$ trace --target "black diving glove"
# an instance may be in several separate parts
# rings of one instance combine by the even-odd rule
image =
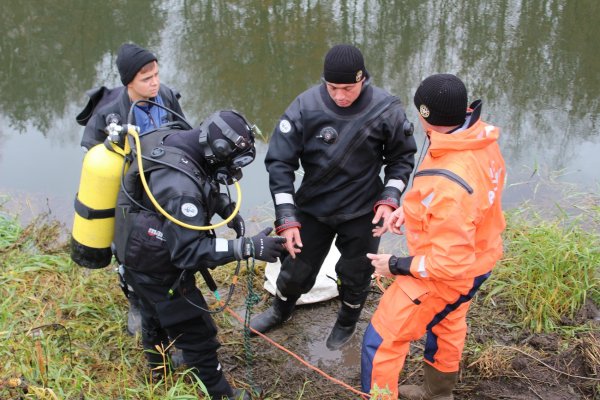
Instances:
[[[233,212],[236,206],[236,203],[231,201],[229,197],[225,193],[220,193],[216,201],[216,209],[217,213],[221,218],[225,219],[229,217]],[[235,231],[236,233],[236,238],[244,237],[245,233],[245,223],[243,218],[239,213],[229,222],[227,223],[227,227]]]
[[[278,236],[267,236],[272,232],[272,228],[266,228],[255,236],[248,238],[244,238],[243,255],[244,258],[254,257],[256,259],[268,262],[275,262],[284,250],[284,244],[287,240],[285,238]]]
[[[236,233],[236,238],[239,238],[245,235],[245,223],[243,218],[238,211],[238,213],[235,216],[231,221],[227,223],[227,227],[235,231]],[[235,203],[233,203],[226,212],[226,217],[230,215],[233,211],[235,207]]]

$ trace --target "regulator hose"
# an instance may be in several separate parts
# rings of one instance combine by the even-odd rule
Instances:
[[[241,188],[238,181],[234,181],[237,195],[236,200],[235,207],[231,215],[222,221],[213,225],[201,226],[188,224],[175,218],[163,209],[152,194],[146,180],[143,170],[143,164],[141,154],[141,147],[138,133],[133,125],[127,125],[127,134],[133,137],[135,145],[136,151],[139,156],[136,157],[140,174],[140,178],[144,189],[150,200],[155,207],[157,211],[170,221],[180,226],[188,229],[201,231],[212,230],[227,224],[238,214],[241,205],[242,197]]]

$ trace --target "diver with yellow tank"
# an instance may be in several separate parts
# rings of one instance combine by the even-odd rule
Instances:
[[[208,311],[208,307],[195,282],[195,272],[251,257],[269,262],[275,261],[283,250],[284,238],[268,236],[272,228],[267,228],[253,237],[245,237],[242,230],[236,231],[239,237],[229,240],[215,236],[213,231],[198,228],[210,226],[212,216],[216,214],[224,218],[232,217],[234,205],[220,190],[220,186],[235,183],[242,178],[242,169],[255,159],[253,128],[242,115],[232,110],[224,110],[213,114],[193,130],[162,129],[143,138],[141,153],[137,152],[136,157],[125,176],[117,198],[114,246],[117,259],[124,265],[125,278],[139,296],[142,314],[142,342],[150,368],[163,364],[163,357],[155,351],[157,345],[167,347],[174,339],[176,347],[181,350],[184,363],[198,375],[213,398],[239,398],[240,393],[233,390],[223,375],[216,351],[220,345],[216,338],[216,327]],[[173,220],[157,211],[156,202]],[[148,187],[153,198],[145,191],[144,186]]]

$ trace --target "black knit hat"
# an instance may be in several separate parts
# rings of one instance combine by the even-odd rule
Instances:
[[[450,74],[436,74],[430,76],[421,82],[414,95],[414,103],[421,116],[429,123],[433,125],[444,126],[453,126],[462,124],[465,120],[467,109],[467,91],[463,82],[457,76]]]
[[[133,43],[125,43],[119,48],[116,62],[123,85],[127,85],[133,80],[140,69],[147,64],[153,61],[157,61],[157,57],[151,52]]]
[[[332,47],[325,56],[323,77],[327,82],[334,83],[358,83],[366,74],[363,56],[359,49],[351,45],[341,44]]]

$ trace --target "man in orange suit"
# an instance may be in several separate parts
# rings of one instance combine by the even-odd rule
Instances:
[[[501,196],[505,178],[505,164],[498,145],[499,129],[480,120],[482,102],[478,99],[467,108],[467,91],[461,79],[449,74],[437,74],[424,79],[413,97],[420,121],[430,141],[430,146],[401,207],[394,212],[384,227],[373,229],[376,236],[388,230],[400,235],[403,224],[410,256],[398,257],[388,254],[367,254],[379,275],[397,278],[386,291],[365,333],[362,346],[361,379],[363,392],[377,392],[377,398],[391,399],[402,398],[424,400],[429,399],[444,400],[453,399],[452,390],[455,386],[467,329],[466,316],[472,298],[502,255],[502,233],[505,223],[501,207]],[[427,332],[424,356],[424,381],[422,385],[403,385],[398,388],[398,381],[411,341],[420,339]]]

